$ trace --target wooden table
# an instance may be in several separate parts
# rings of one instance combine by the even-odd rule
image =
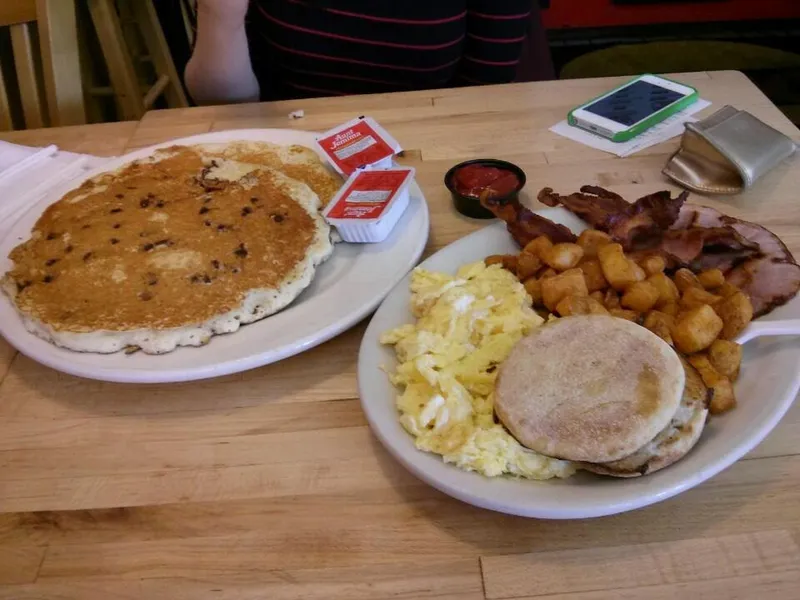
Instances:
[[[493,513],[456,502],[415,479],[393,460],[370,434],[357,399],[355,369],[363,324],[316,349],[274,365],[214,380],[172,385],[132,386],[82,380],[52,371],[0,346],[0,598],[138,598],[201,599],[546,598],[550,600],[660,600],[677,597],[787,599],[800,597],[800,403],[794,407],[768,439],[744,459],[706,484],[653,507],[609,518],[567,522],[534,521]],[[139,122],[4,134],[6,140],[39,145],[55,142],[65,149],[109,155],[180,136],[230,128],[275,127],[321,130],[362,113],[377,117],[401,142],[429,201],[432,220],[429,253],[482,225],[456,215],[440,179],[456,160],[485,156],[510,159],[526,169],[530,195],[546,184],[566,193],[588,183],[605,185],[631,199],[668,186],[659,172],[675,140],[622,160],[562,139],[546,130],[572,107],[619,82],[615,78],[151,112]],[[765,224],[800,252],[800,171],[796,162],[782,166],[752,191],[739,197],[701,200],[735,215]],[[800,134],[754,85],[738,72],[680,74],[717,107],[730,102],[800,140]],[[304,108],[303,120],[288,120],[289,111]]]

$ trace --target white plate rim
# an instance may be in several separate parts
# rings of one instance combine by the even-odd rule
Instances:
[[[358,363],[358,385],[361,404],[373,433],[396,460],[417,477],[436,489],[462,501],[483,508],[517,516],[546,519],[573,519],[602,517],[638,509],[669,499],[706,481],[732,465],[758,445],[777,425],[789,409],[800,391],[800,370],[796,370],[793,383],[785,389],[775,407],[761,423],[714,462],[671,485],[649,485],[648,480],[653,482],[659,473],[647,477],[621,480],[605,480],[631,483],[640,488],[635,496],[618,494],[619,498],[600,503],[590,503],[565,505],[561,502],[499,499],[491,492],[494,482],[503,480],[522,481],[534,488],[541,485],[557,485],[569,490],[568,481],[553,480],[540,482],[508,478],[492,479],[445,464],[439,457],[419,450],[414,447],[409,434],[403,430],[395,416],[394,425],[382,416],[374,405],[376,377],[386,377],[385,372],[376,373],[376,363],[371,359],[375,354],[379,336],[384,331],[406,321],[388,318],[392,322],[386,327],[391,304],[397,296],[407,298],[411,272],[386,297],[374,315],[362,339]],[[497,222],[453,242],[426,259],[418,266],[425,269],[433,261],[441,260],[449,255],[456,257],[461,246],[480,247],[482,238],[489,232],[501,230],[506,236],[504,224]],[[540,210],[535,212],[579,230],[585,228],[585,223],[576,228],[576,218],[562,208]],[[452,271],[463,263],[452,258]],[[596,475],[581,474],[574,476],[598,479]],[[395,406],[395,395],[391,394],[391,406]],[[474,485],[463,485],[471,477]],[[793,302],[800,303],[800,295]]]
[[[83,354],[56,347],[41,340],[26,330],[22,333],[9,332],[9,324],[0,318],[0,335],[26,356],[46,366],[65,373],[91,379],[122,383],[167,383],[197,380],[227,375],[267,365],[306,351],[333,338],[356,324],[371,313],[394,286],[419,260],[427,243],[430,227],[429,209],[424,194],[415,180],[411,187],[411,203],[403,218],[416,219],[413,229],[405,234],[415,236],[413,247],[390,277],[385,280],[371,293],[369,298],[357,304],[316,332],[302,336],[278,348],[196,368],[145,370],[135,368],[97,367],[69,361],[69,357]],[[292,129],[251,128],[209,132],[170,140],[135,150],[111,159],[99,167],[87,171],[71,181],[54,188],[17,218],[15,223],[0,241],[0,265],[8,265],[7,252],[23,240],[28,239],[29,233],[19,231],[19,223],[32,218],[31,213],[37,213],[36,218],[50,205],[86,180],[130,162],[150,155],[156,150],[178,144],[183,145],[244,140],[306,145],[322,155],[313,142],[319,132]],[[25,344],[26,340],[46,343],[50,351],[33,351]],[[13,313],[19,326],[21,320],[7,297],[0,292],[0,302]],[[201,348],[178,348],[174,352],[213,349],[214,336],[211,343]],[[268,317],[245,327],[268,327]],[[0,271],[5,272],[6,266],[0,266]],[[118,353],[107,356],[122,356]]]

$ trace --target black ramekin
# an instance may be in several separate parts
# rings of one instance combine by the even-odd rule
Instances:
[[[493,201],[504,202],[517,198],[519,191],[526,185],[526,176],[523,170],[515,164],[502,160],[501,159],[475,159],[458,163],[447,171],[444,178],[444,184],[452,194],[454,205],[460,213],[471,218],[484,219],[494,218],[494,213],[482,206],[479,199],[471,196],[466,196],[457,192],[453,183],[453,178],[457,170],[468,165],[477,164],[503,169],[513,172],[519,180],[519,184],[515,190],[501,197],[494,197]]]

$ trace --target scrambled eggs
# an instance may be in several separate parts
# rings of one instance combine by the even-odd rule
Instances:
[[[390,375],[391,382],[402,389],[397,401],[401,424],[415,438],[416,448],[441,455],[445,462],[492,477],[507,474],[536,479],[570,476],[576,470],[571,463],[546,457],[524,448],[494,419],[493,398],[497,365],[505,359],[518,340],[544,321],[532,310],[530,297],[516,278],[498,265],[486,267],[482,261],[462,267],[455,277],[418,268],[411,274],[411,311],[418,321],[384,333],[380,343],[394,346],[399,364],[395,373]]]

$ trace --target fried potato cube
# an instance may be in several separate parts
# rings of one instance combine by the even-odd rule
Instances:
[[[673,342],[671,331],[675,321],[674,317],[659,311],[653,310],[646,315],[642,325],[671,345]]]
[[[600,314],[609,314],[603,305],[592,298],[588,296],[578,296],[570,295],[563,298],[556,306],[555,312],[564,317],[577,315]]]
[[[586,280],[587,288],[590,292],[600,291],[606,288],[608,284],[603,273],[600,263],[597,259],[589,259],[581,262],[578,267],[583,273]]]
[[[723,273],[720,269],[714,268],[703,271],[697,275],[697,279],[704,288],[708,290],[712,290],[721,287],[725,282],[725,278]]]
[[[573,268],[551,277],[541,280],[542,294],[544,305],[552,312],[563,298],[570,295],[577,296],[588,296],[588,292],[583,274],[580,269]]]
[[[699,353],[686,358],[689,362],[698,372],[707,386],[712,386],[722,375],[716,371],[705,353]]]
[[[612,316],[625,319],[634,322],[638,322],[639,318],[639,313],[635,312],[635,311],[617,308],[609,309],[609,314]]]
[[[712,395],[709,405],[709,411],[713,414],[719,414],[735,407],[736,403],[733,386],[730,380],[715,369],[710,361],[709,357],[703,354],[697,354],[692,356],[688,357],[688,361],[697,370],[706,386],[712,391]]]
[[[493,264],[500,264],[503,268],[516,274],[518,257],[515,255],[492,255],[483,260],[486,266],[490,266]]]
[[[677,322],[683,319],[692,309],[681,308],[679,305],[677,313],[673,316],[675,316],[675,321]]]
[[[714,293],[725,298],[732,296],[741,291],[738,287],[726,281],[721,286],[714,290]]]
[[[714,307],[724,324],[721,334],[721,338],[729,340],[734,338],[753,320],[753,306],[748,296],[740,291],[739,292],[725,299]]]
[[[553,246],[552,241],[546,235],[542,235],[531,241],[523,248],[522,253],[530,254],[536,256],[540,259],[544,259],[544,252]]]
[[[662,307],[669,304],[674,304],[678,302],[680,296],[680,292],[674,282],[664,273],[656,273],[647,278],[647,281],[658,289],[659,293],[659,297],[656,306]]]
[[[502,263],[503,269],[507,270],[516,275],[517,271],[518,261],[518,256],[512,255],[506,255]]]
[[[570,243],[559,243],[552,246],[548,249],[542,252],[542,260],[549,266],[558,271],[564,271],[575,267],[584,255],[583,248],[576,244]]]
[[[641,281],[645,280],[647,276],[646,273],[642,267],[638,265],[634,260],[630,260],[632,270],[635,276],[637,281]]]
[[[732,382],[728,379],[723,377],[711,388],[713,393],[709,406],[709,410],[711,414],[721,414],[735,408],[736,403],[735,393]]]
[[[678,314],[679,310],[679,306],[675,302],[661,305],[660,306],[657,304],[659,311],[663,313],[674,317]]]
[[[605,278],[614,289],[621,291],[636,282],[644,279],[644,271],[632,261],[626,257],[620,244],[614,243],[599,247],[598,252],[598,258]]]
[[[677,270],[673,277],[675,283],[678,289],[682,293],[684,292],[690,287],[704,288],[703,287],[698,280],[696,275],[690,270],[686,268],[682,268]]]
[[[622,307],[631,309],[643,313],[652,309],[658,300],[660,294],[658,289],[652,284],[646,281],[637,281],[629,286],[625,291],[620,301]]]
[[[663,272],[666,267],[666,261],[662,256],[652,255],[646,257],[640,261],[640,265],[643,269],[647,277]]]
[[[711,345],[708,350],[708,357],[715,370],[732,381],[737,380],[742,359],[742,346],[729,340],[717,339]]]
[[[533,306],[538,307],[543,306],[542,297],[542,287],[541,280],[536,279],[534,276],[525,280],[523,284],[527,292],[531,297]]]
[[[546,267],[537,275],[539,279],[545,279],[553,277],[559,273],[557,271],[549,267]]]
[[[671,332],[675,347],[680,351],[686,354],[692,354],[708,348],[721,332],[723,327],[723,321],[709,305],[703,305],[687,311],[677,317]]]
[[[602,303],[593,298],[589,297],[589,314],[598,314],[607,315],[611,313],[607,310]]]
[[[516,271],[518,277],[522,282],[533,276],[538,272],[542,265],[542,263],[538,256],[523,251],[519,256],[517,260],[517,267]]]
[[[490,255],[484,259],[484,263],[487,267],[494,264],[498,264],[502,265],[503,261],[505,255]]]
[[[680,300],[679,305],[683,308],[694,308],[694,307],[707,304],[713,306],[724,299],[703,289],[694,287],[689,287],[684,292]]]
[[[599,291],[590,292],[589,296],[597,301],[602,305],[604,306],[604,301],[605,295],[603,291],[597,290]]]
[[[592,258],[596,257],[600,247],[612,243],[611,237],[607,234],[597,230],[587,229],[580,234],[577,240],[577,244],[583,248],[585,257]]]
[[[614,308],[620,308],[620,297],[614,289],[607,289],[603,301],[605,307],[610,310]]]

